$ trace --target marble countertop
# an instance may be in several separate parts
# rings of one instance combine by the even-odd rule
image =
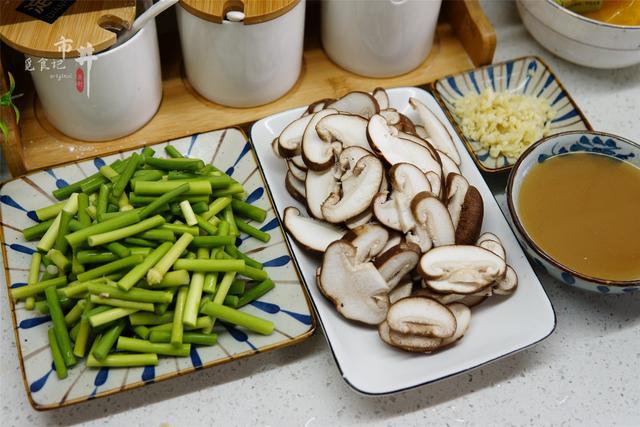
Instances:
[[[0,400],[2,425],[146,425],[155,426],[200,425],[315,426],[369,424],[378,425],[640,425],[640,295],[604,296],[587,293],[565,286],[542,274],[541,279],[557,313],[557,327],[553,335],[534,347],[470,372],[427,386],[387,397],[366,397],[355,393],[341,378],[321,331],[301,344],[117,395],[55,411],[37,412],[28,404],[17,363],[13,332],[9,327],[2,328],[0,345]],[[636,141],[640,139],[640,66],[619,70],[592,70],[573,65],[552,55],[531,39],[521,23],[512,1],[494,0],[482,3],[498,34],[497,61],[533,54],[543,57],[557,74],[596,129],[618,134]],[[0,323],[10,325],[6,292],[0,292]]]

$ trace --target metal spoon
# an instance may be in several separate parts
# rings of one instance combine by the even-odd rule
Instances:
[[[119,34],[116,43],[111,47],[112,49],[124,43],[136,34],[140,30],[142,29],[149,20],[153,19],[162,12],[177,3],[180,0],[160,0],[148,9],[138,17],[134,21],[130,29],[124,31]]]

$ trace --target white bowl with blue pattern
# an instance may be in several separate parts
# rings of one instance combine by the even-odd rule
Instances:
[[[551,122],[549,136],[567,131],[592,130],[591,126],[582,112],[555,75],[540,57],[530,56],[490,65],[442,78],[434,82],[434,92],[474,160],[483,172],[499,172],[511,169],[518,159],[501,155],[496,158],[489,155],[489,151],[477,141],[465,134],[462,128],[462,120],[455,112],[455,101],[469,94],[478,94],[486,88],[499,92],[509,91],[546,99],[557,112],[556,116]]]
[[[47,335],[50,316],[26,310],[22,301],[11,305],[11,315],[16,336],[18,359],[4,361],[8,363],[19,362],[28,398],[34,408],[40,410],[57,408],[156,382],[296,343],[309,337],[315,329],[315,322],[297,266],[274,210],[270,191],[257,164],[252,145],[239,129],[227,129],[187,137],[168,142],[185,156],[199,158],[220,168],[243,185],[248,194],[247,202],[267,210],[265,222],[255,225],[272,236],[267,244],[254,239],[241,238],[240,249],[262,263],[276,285],[275,289],[240,310],[271,320],[275,326],[274,334],[264,336],[228,325],[217,325],[218,341],[217,345],[192,347],[190,357],[161,357],[157,366],[129,368],[87,368],[83,361],[69,370],[67,379],[59,380],[54,373]],[[100,158],[72,163],[23,176],[6,183],[0,191],[0,233],[5,270],[5,279],[8,289],[26,285],[31,255],[34,251],[36,242],[23,241],[22,230],[35,224],[34,210],[54,203],[51,192],[97,172],[100,167],[117,159],[126,157],[133,151],[127,151]],[[164,148],[167,143],[152,145],[157,157],[165,157]]]
[[[577,131],[564,133],[546,138],[529,147],[523,154],[512,170],[507,187],[507,201],[512,220],[513,228],[520,243],[526,250],[533,263],[565,284],[574,287],[603,294],[618,294],[631,293],[640,291],[640,279],[632,281],[619,281],[605,280],[589,276],[573,270],[556,261],[534,242],[528,234],[519,218],[517,203],[521,186],[524,178],[530,169],[548,158],[575,152],[597,153],[630,163],[636,167],[640,167],[640,145],[621,137],[605,133],[590,131]]]

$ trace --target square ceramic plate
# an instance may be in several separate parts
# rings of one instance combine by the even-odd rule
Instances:
[[[519,275],[519,287],[515,294],[507,298],[495,297],[473,309],[470,328],[463,339],[449,349],[429,355],[414,354],[395,350],[381,341],[375,328],[367,328],[348,321],[340,316],[332,304],[322,296],[315,283],[315,271],[321,260],[307,253],[292,240],[293,252],[300,266],[308,290],[341,374],[347,383],[360,392],[374,395],[392,393],[432,382],[479,366],[527,347],[547,337],[555,328],[555,314],[548,298],[507,223],[494,198],[459,138],[454,137],[462,159],[461,170],[470,183],[478,188],[484,200],[484,218],[483,231],[490,231],[500,236],[507,253],[507,261]],[[255,149],[280,216],[287,206],[295,206],[305,213],[304,208],[289,195],[284,186],[286,166],[283,160],[275,156],[271,149],[271,142],[285,126],[303,113],[306,108],[299,108],[270,116],[255,123],[251,133]],[[390,105],[419,124],[418,117],[407,103],[410,96],[423,102],[441,118],[451,133],[452,128],[435,99],[427,92],[416,87],[389,89]]]
[[[448,116],[478,165],[484,172],[500,172],[510,169],[518,159],[501,155],[497,158],[491,157],[487,149],[481,146],[479,142],[464,134],[462,129],[461,120],[455,113],[454,102],[468,94],[476,94],[488,87],[496,92],[510,91],[547,99],[552,107],[557,110],[557,115],[551,122],[551,135],[567,131],[584,130],[592,129],[587,119],[556,76],[542,59],[535,56],[531,56],[494,64],[442,78],[434,83],[436,97],[445,108]]]
[[[142,368],[96,369],[86,368],[83,361],[70,370],[67,379],[59,380],[53,372],[51,355],[48,348],[47,333],[50,317],[26,310],[22,301],[11,307],[19,359],[29,400],[36,409],[50,409],[75,403],[156,382],[201,369],[296,343],[310,336],[315,328],[315,322],[297,269],[277,218],[251,146],[242,132],[236,129],[227,129],[175,140],[170,143],[186,156],[201,158],[207,163],[212,163],[243,184],[249,195],[247,201],[268,211],[266,220],[258,226],[272,236],[267,245],[255,239],[243,239],[240,249],[264,264],[265,269],[277,285],[273,290],[258,300],[242,309],[270,320],[276,325],[273,335],[264,336],[234,328],[218,328],[218,344],[210,347],[193,347],[190,356],[181,358],[161,357],[158,366]],[[102,165],[127,156],[130,151],[105,157],[74,163],[35,173],[7,182],[0,191],[0,209],[2,224],[2,250],[4,258],[6,283],[12,288],[25,285],[31,255],[37,243],[23,241],[21,230],[34,224],[32,210],[55,202],[50,195],[53,190],[95,173]],[[152,146],[157,156],[164,157],[164,143]]]

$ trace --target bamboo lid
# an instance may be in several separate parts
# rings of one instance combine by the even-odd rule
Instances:
[[[117,34],[102,27],[129,28],[134,20],[136,12],[135,0],[77,0],[65,10],[69,2],[61,2],[54,0],[0,0],[0,39],[16,50],[36,56],[51,58],[61,58],[63,46],[60,38],[68,40],[64,43],[65,57],[79,57],[78,48],[91,44],[95,53],[105,50],[116,42]]]
[[[222,23],[224,18],[229,11],[240,11],[244,13],[244,18],[243,23],[247,25],[265,22],[281,16],[292,9],[298,4],[300,0],[180,0],[181,6],[194,15],[206,20],[217,23]]]

